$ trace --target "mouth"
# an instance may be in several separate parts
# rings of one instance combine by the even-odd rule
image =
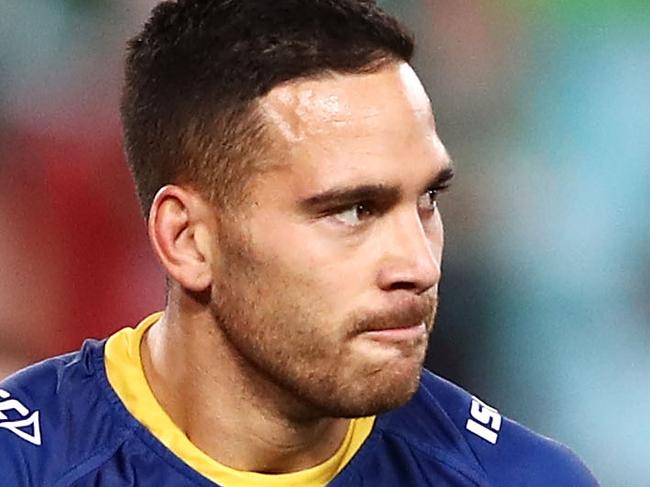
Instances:
[[[362,335],[369,339],[379,342],[388,343],[412,342],[426,336],[427,330],[426,326],[424,322],[421,322],[415,325],[409,325],[368,330],[362,333]]]
[[[373,343],[382,347],[397,348],[403,350],[410,350],[414,347],[426,346],[429,334],[433,326],[437,301],[436,296],[430,296],[423,300],[413,300],[405,302],[389,311],[369,313],[355,322],[355,326],[351,327],[351,336],[357,336],[367,343]]]

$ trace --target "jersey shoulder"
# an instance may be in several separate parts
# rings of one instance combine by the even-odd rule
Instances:
[[[495,485],[558,486],[587,487],[597,486],[598,483],[588,469],[570,449],[555,441],[533,432],[515,421],[502,416],[498,411],[456,385],[425,370],[419,390],[414,397],[405,407],[395,411],[390,428],[403,436],[408,435],[410,441],[447,452],[448,463],[469,466],[481,484]]]
[[[3,482],[16,487],[57,485],[55,480],[111,449],[120,436],[119,428],[115,423],[110,406],[105,399],[95,373],[97,367],[102,364],[101,355],[102,342],[87,341],[80,351],[48,359],[22,370],[0,382],[0,469],[3,473]]]

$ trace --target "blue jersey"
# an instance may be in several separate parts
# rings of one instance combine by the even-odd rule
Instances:
[[[0,486],[8,487],[203,487],[251,485],[268,486],[314,485],[382,487],[427,486],[472,486],[583,487],[599,485],[587,469],[569,449],[547,438],[538,435],[502,416],[498,412],[456,386],[424,370],[418,391],[405,406],[365,422],[367,429],[359,442],[348,449],[349,456],[343,455],[333,477],[325,482],[299,474],[271,475],[238,473],[223,467],[211,473],[201,467],[211,459],[203,459],[200,452],[188,453],[175,437],[136,418],[127,405],[140,395],[137,389],[128,397],[121,397],[109,376],[106,341],[87,341],[79,352],[47,360],[17,373],[0,384]],[[147,387],[134,380],[140,389]],[[169,420],[161,410],[159,416]]]

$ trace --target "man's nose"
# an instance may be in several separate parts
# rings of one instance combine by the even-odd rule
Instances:
[[[427,222],[425,227],[418,212],[409,212],[395,218],[385,230],[381,243],[383,256],[378,276],[378,284],[381,289],[387,291],[401,289],[411,291],[420,295],[439,283],[441,275],[441,261],[443,242],[442,225],[439,219],[439,214],[435,216],[435,222]]]

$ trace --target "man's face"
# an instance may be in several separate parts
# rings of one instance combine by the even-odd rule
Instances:
[[[362,417],[395,408],[409,399],[417,387],[435,313],[443,243],[443,226],[435,204],[435,194],[449,178],[449,158],[436,133],[429,101],[413,70],[406,64],[392,64],[373,74],[340,75],[291,83],[275,89],[260,102],[275,142],[272,152],[278,164],[251,180],[249,200],[237,219],[220,227],[211,309],[229,341],[246,363],[319,415],[337,417]]]

